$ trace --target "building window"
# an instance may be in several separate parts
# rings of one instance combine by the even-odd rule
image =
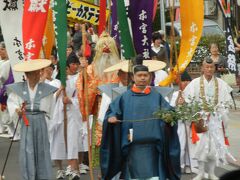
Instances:
[[[210,0],[204,0],[204,13],[205,17],[210,18],[217,18],[217,5],[216,1]]]

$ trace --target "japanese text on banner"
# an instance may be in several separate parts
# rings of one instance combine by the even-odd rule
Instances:
[[[89,22],[94,25],[98,25],[99,21],[99,12],[100,8],[98,6],[90,4],[85,2],[81,2],[77,0],[69,0],[68,2],[67,13],[67,17],[71,19],[75,20],[75,19],[79,21]],[[106,18],[108,18],[109,14],[109,10],[106,10]]]

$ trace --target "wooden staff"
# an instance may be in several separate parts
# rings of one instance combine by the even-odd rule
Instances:
[[[108,7],[109,11],[108,22],[108,31],[110,35],[111,33],[111,0],[108,0]]]
[[[68,122],[67,117],[67,104],[64,103],[64,136],[65,148],[66,154],[68,151],[67,152],[68,147],[67,134],[68,134],[67,127]],[[66,89],[64,86],[63,92],[64,98],[67,97],[66,90]]]
[[[93,180],[93,174],[92,157],[91,140],[91,134],[89,120],[89,109],[88,92],[88,88],[87,71],[87,67],[84,67],[83,70],[83,76],[84,88],[85,102],[84,104],[85,108],[84,108],[86,112],[87,129],[88,135],[88,155],[90,171],[90,179]],[[82,52],[84,58],[85,56],[85,51],[87,36],[85,24],[83,24],[82,27]]]
[[[173,10],[175,2],[174,0],[172,6],[170,10],[171,24],[172,22],[171,27],[171,36],[172,34],[171,38],[172,42],[171,40],[171,46],[175,45],[174,46],[174,50],[176,61],[177,71],[177,75],[178,83],[177,81],[180,90],[182,90],[179,93],[178,97],[176,102],[177,102],[179,98],[183,98],[182,95],[183,87],[181,85],[182,80],[181,79],[181,73],[179,68],[178,57],[175,38],[174,23],[174,12]],[[189,158],[189,164],[191,172],[192,172],[191,162],[190,155],[189,143],[188,138],[188,134],[186,122],[184,122],[184,127],[186,136],[185,137],[186,143],[187,149],[186,147],[187,154]],[[173,45],[172,43],[173,41]]]
[[[170,6],[170,11],[171,27],[171,39],[170,56],[170,68],[172,71],[173,63],[173,50],[174,52],[174,53],[176,60],[177,71],[178,85],[181,90],[182,90],[180,86],[181,82],[180,70],[179,69],[178,56],[175,38],[174,21],[174,11],[175,1],[173,1],[173,3],[171,7]]]
[[[3,168],[0,175],[0,180],[4,180],[5,178],[4,174],[5,170],[8,160],[12,146],[13,142],[14,142],[14,138],[16,134],[19,123],[22,117],[23,116],[19,116],[17,122],[16,126],[14,130],[13,137],[10,144],[7,154],[6,158],[4,162]],[[25,107],[25,103],[23,103],[21,107],[21,111],[23,111]]]
[[[42,51],[44,59],[46,58],[45,48],[44,47],[43,42],[42,45]]]
[[[174,41],[175,36],[174,27],[174,4],[175,4],[173,0],[173,3],[171,7],[170,8],[170,14],[171,24],[170,43],[171,44],[170,51],[170,71],[172,71],[173,65],[173,57]]]

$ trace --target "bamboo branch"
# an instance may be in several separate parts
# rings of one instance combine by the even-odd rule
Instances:
[[[173,50],[174,52],[174,53],[176,61],[177,73],[178,85],[181,90],[182,90],[181,87],[181,79],[179,67],[178,58],[177,48],[176,45],[175,36],[174,19],[174,11],[175,1],[173,1],[171,8],[170,6],[170,10],[171,26],[171,40],[170,57],[170,70],[172,70],[173,64]]]
[[[88,106],[89,108],[88,93],[88,89],[87,72],[87,67],[84,67],[83,70],[83,76],[84,86],[85,102],[84,104],[85,108],[84,108],[86,112],[87,129],[88,135],[88,155],[90,171],[90,179],[93,180],[93,174],[92,157],[91,140],[91,134],[89,120],[89,111]],[[82,45],[83,43],[82,50],[83,51],[82,53],[85,58],[85,50],[87,37],[85,24],[83,24],[82,27]]]
[[[67,152],[68,147],[67,134],[68,133],[67,130],[67,122],[68,124],[67,115],[67,104],[64,103],[64,136],[65,148],[66,154],[68,151]],[[67,96],[66,92],[66,88],[64,86],[63,93],[64,97],[66,97]]]

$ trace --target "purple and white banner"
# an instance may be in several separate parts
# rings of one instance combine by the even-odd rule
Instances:
[[[12,66],[24,60],[22,34],[22,26],[23,6],[23,1],[21,0],[1,0],[0,3],[0,22],[5,43],[7,52],[10,60],[11,66]],[[16,83],[17,82],[22,81],[22,77],[23,73],[18,73],[13,71],[14,78]]]
[[[118,44],[120,43],[119,38],[119,25],[117,17],[117,0],[111,0],[111,17],[112,23],[111,36],[115,39]]]
[[[153,11],[154,1],[152,0],[147,0],[149,1],[143,0],[130,0],[130,5],[128,11],[128,15],[131,21],[132,27],[133,40],[135,49],[137,54],[142,54],[145,59],[150,59],[151,40],[152,34],[152,23]]]

